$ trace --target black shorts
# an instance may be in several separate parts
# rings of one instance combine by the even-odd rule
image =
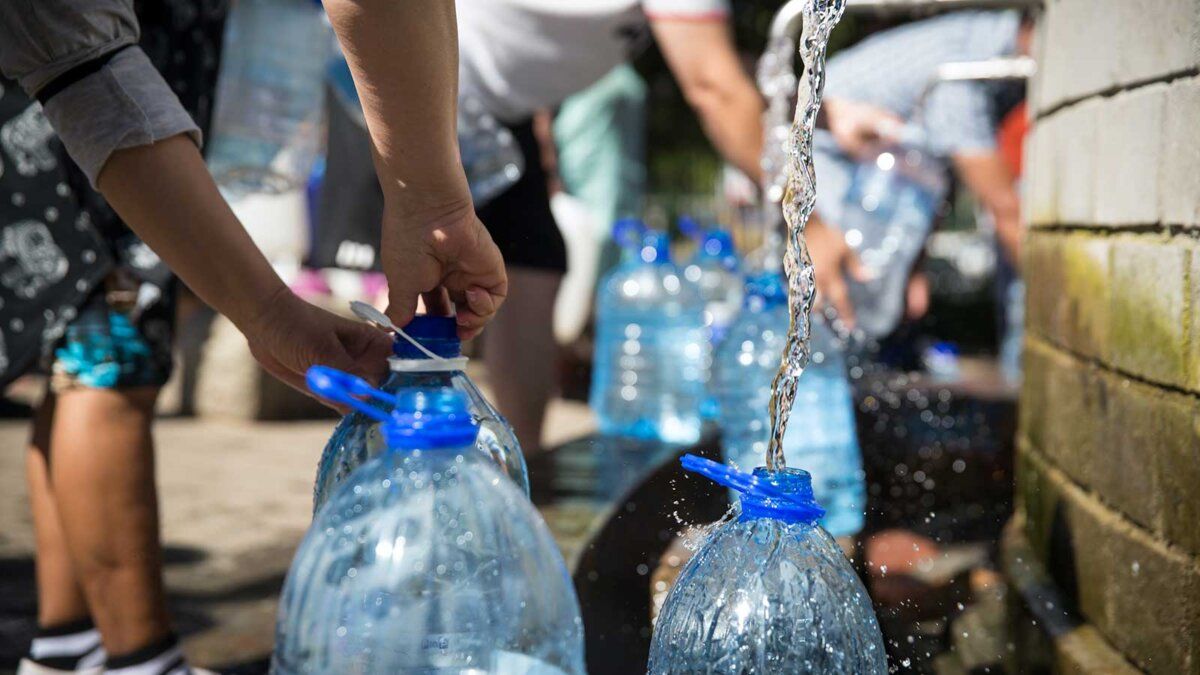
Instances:
[[[315,268],[333,267],[376,271],[380,270],[378,257],[383,200],[370,156],[370,142],[366,129],[331,95],[326,177],[320,193],[317,220],[308,264]],[[550,209],[546,174],[540,162],[540,154],[531,121],[509,126],[524,156],[526,168],[518,182],[478,210],[478,214],[500,250],[507,266],[565,272],[567,262],[565,244]]]
[[[546,174],[541,163],[539,150],[531,121],[510,127],[525,159],[525,171],[517,183],[478,210],[478,214],[500,250],[507,265],[512,267],[531,268],[563,273],[568,269],[565,243],[550,208]]]

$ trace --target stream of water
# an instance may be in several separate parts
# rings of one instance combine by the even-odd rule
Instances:
[[[804,236],[806,224],[815,206],[816,177],[813,162],[813,134],[824,88],[826,47],[831,33],[844,11],[847,0],[807,0],[803,13],[803,27],[799,45],[803,68],[799,83],[796,111],[786,149],[786,189],[782,198],[784,219],[786,223],[786,248],[782,261],[789,288],[790,329],[780,369],[774,381],[771,402],[771,436],[767,452],[766,467],[773,471],[785,468],[783,440],[788,420],[795,398],[798,380],[810,359],[810,316],[816,290],[814,273]]]

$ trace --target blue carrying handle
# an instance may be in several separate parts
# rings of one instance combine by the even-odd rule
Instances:
[[[309,368],[306,374],[306,382],[309,389],[315,394],[331,402],[348,406],[378,421],[387,422],[392,420],[391,415],[367,403],[363,398],[371,398],[392,406],[396,405],[396,398],[372,386],[361,378],[330,367],[317,365]]]
[[[681,459],[682,466],[687,470],[701,475],[721,485],[745,494],[756,495],[786,502],[793,501],[793,497],[750,474],[739,471],[727,465],[692,454],[686,454]]]
[[[792,523],[804,522],[815,523],[825,515],[825,511],[815,500],[812,490],[811,478],[806,472],[775,474],[790,487],[779,487],[762,479],[757,475],[744,473],[726,465],[689,454],[680,459],[685,469],[702,475],[717,483],[742,493],[742,519],[766,517]]]

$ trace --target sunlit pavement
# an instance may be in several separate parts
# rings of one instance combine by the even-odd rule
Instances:
[[[167,582],[177,629],[184,637],[184,648],[195,664],[242,672],[260,672],[271,647],[276,598],[293,551],[310,520],[313,478],[319,453],[331,430],[333,420],[286,423],[238,423],[188,419],[165,419],[157,425],[158,469]],[[36,606],[32,560],[33,538],[25,497],[23,453],[28,431],[25,421],[0,421],[0,673],[12,667],[31,634]],[[595,428],[588,409],[580,403],[555,402],[546,428],[564,431],[546,436],[551,445],[565,440],[562,433],[583,434]]]

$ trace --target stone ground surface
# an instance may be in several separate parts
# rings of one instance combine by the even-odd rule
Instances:
[[[319,453],[331,430],[332,420],[280,423],[236,423],[189,419],[166,419],[157,424],[158,469],[167,582],[178,630],[184,635],[184,648],[196,665],[220,668],[224,672],[260,672],[270,648],[277,595],[293,551],[310,520],[312,481]],[[0,420],[0,674],[28,640],[34,609],[31,525],[25,503],[23,453],[28,425],[22,420]],[[558,401],[553,405],[547,427],[572,436],[585,434],[595,429],[589,410],[583,404]],[[568,438],[546,438],[552,445]]]

